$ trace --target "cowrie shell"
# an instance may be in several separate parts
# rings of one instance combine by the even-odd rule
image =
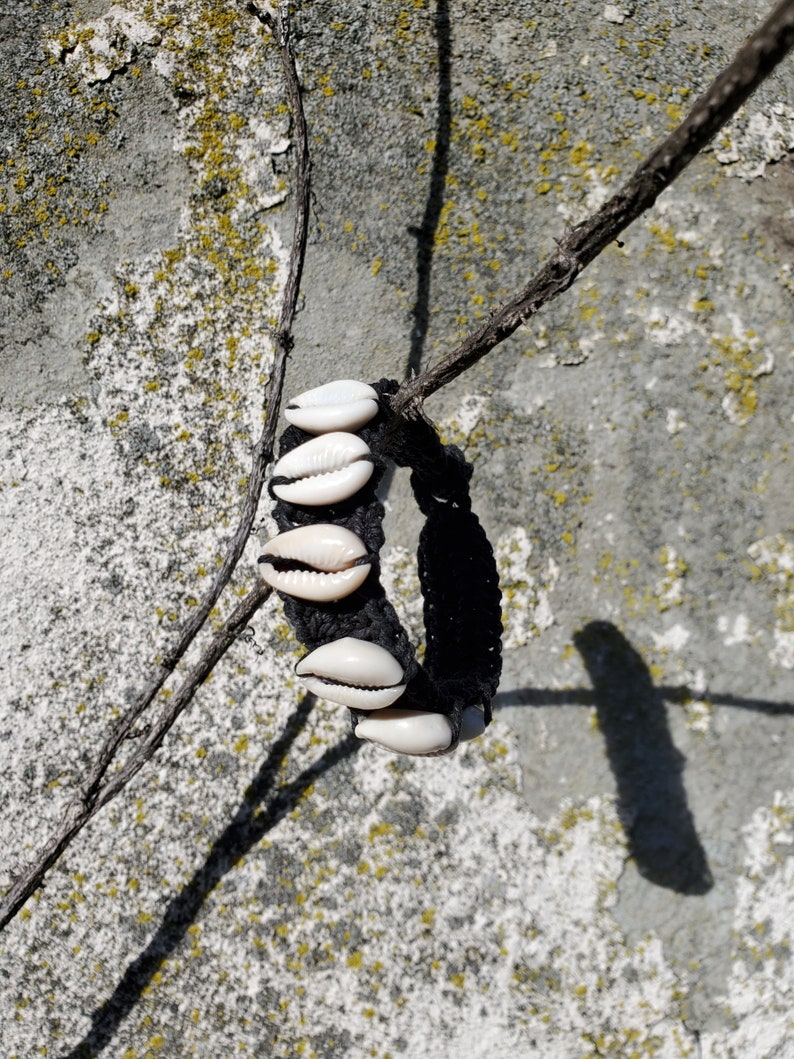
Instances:
[[[354,380],[337,380],[306,391],[288,402],[284,414],[288,421],[308,433],[317,435],[339,430],[356,430],[371,420],[378,410],[377,393],[371,386]]]
[[[278,535],[268,542],[260,559],[263,579],[274,588],[289,595],[317,602],[328,602],[338,600],[352,593],[364,583],[370,571],[370,564],[356,565],[357,560],[366,557],[366,548],[358,536],[345,528],[331,524],[318,524],[297,528]],[[302,565],[296,569],[280,569],[266,560],[271,558],[291,560]]]
[[[448,719],[444,714],[396,708],[386,708],[361,720],[355,728],[355,735],[360,739],[375,743],[394,752],[409,755],[432,755],[446,750],[452,742],[452,729]]]
[[[462,715],[460,738],[460,742],[470,741],[479,737],[485,732],[485,723],[484,712],[482,707],[472,705],[465,708]]]
[[[389,706],[401,696],[407,686],[402,683],[404,672],[398,661],[384,648],[376,644],[350,637],[344,637],[317,648],[297,664],[296,672],[309,690],[322,698],[359,710],[378,710]]]
[[[353,433],[333,432],[312,439],[296,447],[279,459],[273,469],[273,477],[286,477],[294,481],[272,485],[273,493],[282,500],[299,505],[314,506],[335,504],[357,493],[370,478],[374,470],[370,449],[362,439]]]

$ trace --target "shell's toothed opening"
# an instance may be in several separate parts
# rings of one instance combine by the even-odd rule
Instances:
[[[296,558],[267,555],[262,555],[257,562],[261,564],[269,564],[278,572],[301,572],[322,574],[329,576],[349,570],[357,566],[368,564],[366,556],[360,559],[351,560],[338,564],[337,568],[332,570],[322,568]]]
[[[346,466],[332,471],[322,471],[297,477],[282,477],[274,479],[271,483],[271,491],[277,498],[296,505],[314,507],[337,504],[352,497],[362,489],[371,478],[374,472],[375,466],[371,458],[362,457],[353,461]]]
[[[310,482],[326,480],[335,476],[338,476],[340,472],[344,472],[360,463],[368,462],[366,463],[375,464],[371,457],[362,456],[353,460],[348,464],[328,470],[318,471],[314,473],[302,475],[284,476],[284,484],[292,485],[301,482]]]
[[[311,677],[329,688],[337,687],[354,689],[362,691],[384,691],[407,687],[403,684],[383,685],[369,684],[357,684],[352,682],[338,681],[329,681],[317,674],[307,673],[301,677]]]
[[[351,709],[367,712],[375,712],[390,706],[400,698],[406,689],[406,684],[385,687],[379,686],[360,686],[331,682],[312,675],[302,675],[300,678],[309,691],[326,700],[346,706]]]
[[[354,565],[348,569],[336,571],[298,570],[276,570],[267,555],[261,566],[261,577],[273,588],[289,596],[315,602],[335,602],[350,595],[363,585],[371,570],[370,564]]]

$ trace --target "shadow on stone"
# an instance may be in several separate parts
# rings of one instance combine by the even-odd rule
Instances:
[[[410,376],[420,371],[429,322],[429,306],[433,255],[436,234],[444,202],[451,133],[451,38],[448,0],[437,0],[436,15],[436,32],[438,63],[436,127],[430,181],[423,218],[420,226],[408,229],[417,241],[417,283],[413,315],[414,319],[406,375]]]
[[[674,745],[669,729],[665,704],[642,658],[615,626],[606,622],[593,622],[574,634],[574,644],[581,655],[593,685],[599,728],[605,739],[608,758],[617,783],[619,810],[638,871],[651,882],[684,894],[705,894],[714,884],[687,800],[682,776],[685,760]]]
[[[429,325],[432,267],[436,235],[444,202],[449,159],[452,121],[451,100],[451,40],[449,6],[448,0],[437,0],[435,21],[438,69],[436,101],[436,123],[430,180],[422,220],[419,226],[409,226],[408,231],[416,240],[416,292],[412,312],[413,320],[408,357],[403,378],[409,378],[420,372]],[[394,464],[388,462],[379,490],[379,496],[383,501],[389,493],[395,470]]]
[[[187,884],[169,903],[161,925],[142,952],[130,963],[112,994],[92,1015],[92,1026],[84,1039],[60,1059],[86,1059],[99,1055],[113,1040],[121,1024],[133,1009],[164,960],[172,954],[186,934],[210,893],[241,858],[255,845],[291,810],[308,787],[327,771],[356,752],[362,744],[351,734],[326,752],[291,782],[278,786],[280,772],[285,755],[305,726],[315,701],[310,693],[301,702],[289,720],[283,733],[273,745],[229,824],[215,842],[206,860]]]

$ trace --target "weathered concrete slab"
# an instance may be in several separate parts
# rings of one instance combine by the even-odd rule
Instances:
[[[149,767],[80,837],[0,941],[0,1021],[3,1056],[633,1056],[786,1056],[794,1053],[794,859],[794,492],[791,462],[794,379],[794,104],[789,61],[713,147],[567,294],[427,408],[475,464],[474,501],[496,549],[504,593],[505,667],[494,726],[451,759],[408,760],[353,745],[335,708],[302,704],[292,668],[299,649],[274,602],[255,621],[255,641],[231,651]],[[107,729],[205,588],[234,526],[260,410],[291,233],[292,183],[289,124],[277,55],[248,16],[216,4],[128,0],[2,10],[4,260],[0,285],[3,563],[0,737],[4,752],[1,886],[50,831]],[[288,385],[292,393],[336,376],[396,376],[439,355],[527,277],[566,226],[602,201],[682,113],[765,12],[757,4],[707,2],[675,13],[653,4],[415,3],[305,4],[294,16],[314,160],[314,221]],[[385,565],[393,599],[418,642],[422,625],[413,552],[419,524],[406,482],[399,473],[389,487]],[[233,588],[242,593],[256,576],[254,541]]]

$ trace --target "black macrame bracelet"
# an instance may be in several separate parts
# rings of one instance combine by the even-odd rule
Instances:
[[[318,673],[324,666],[300,663],[309,674],[305,682],[322,696],[349,705],[353,727],[361,737],[405,753],[439,754],[453,751],[461,739],[477,737],[491,721],[491,704],[501,673],[501,598],[492,548],[471,506],[468,486],[473,470],[456,446],[442,444],[430,421],[395,419],[388,398],[399,389],[396,380],[381,380],[371,386],[376,402],[355,433],[369,453],[350,457],[354,443],[331,440],[351,437],[310,426],[317,438],[297,425],[288,426],[280,440],[279,459],[268,489],[276,503],[272,514],[281,533],[269,543],[262,558],[264,578],[281,592],[286,616],[309,651],[347,639],[376,645],[398,661],[403,674],[392,692],[376,681],[364,685],[344,672]],[[411,487],[426,519],[418,545],[418,572],[423,595],[426,645],[423,665],[417,661],[414,650],[380,582],[379,553],[384,543],[383,506],[375,494],[388,460],[411,469]],[[299,396],[287,408],[287,416],[306,424],[338,406],[353,407],[360,399],[344,389],[369,386],[342,381]],[[294,502],[295,484],[321,497],[323,479],[335,473],[333,445],[346,447],[347,473],[369,478],[351,496],[328,503]],[[447,719],[428,743],[391,737],[389,723],[399,728],[416,722],[415,711]],[[333,538],[336,527],[354,534],[361,544],[358,555],[346,557],[344,571],[333,570],[339,563],[322,542],[324,527]],[[338,599],[301,598],[305,593],[324,594],[334,578],[362,582]],[[388,705],[367,709],[368,698],[388,698]],[[322,448],[321,437],[327,437],[330,455]],[[293,533],[305,527],[316,527],[312,532]]]

